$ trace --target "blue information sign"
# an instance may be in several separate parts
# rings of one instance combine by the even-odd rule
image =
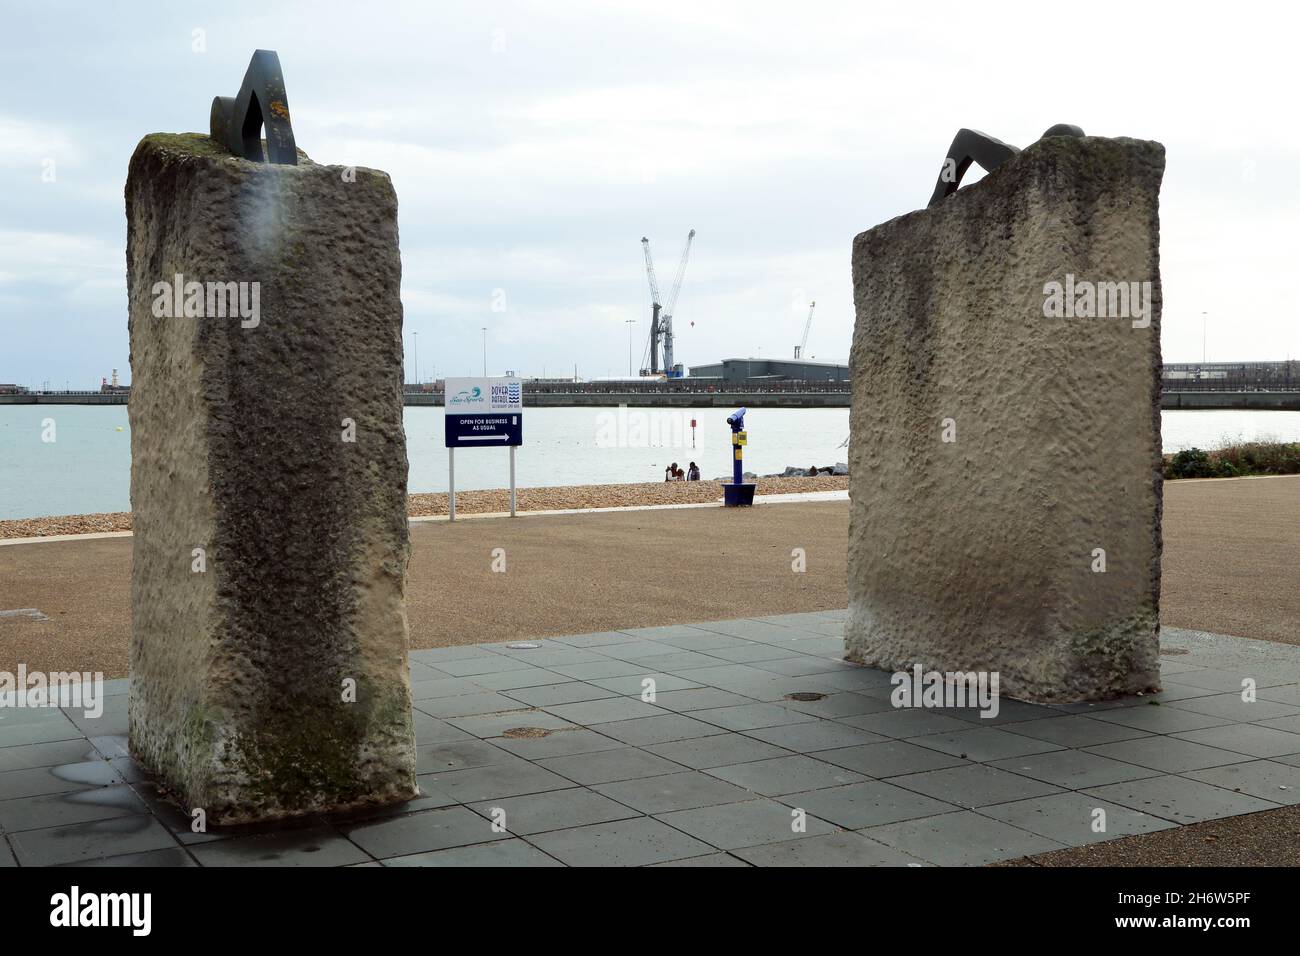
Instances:
[[[499,447],[518,446],[522,444],[522,412],[486,412],[470,414],[449,413],[445,415],[445,447]]]

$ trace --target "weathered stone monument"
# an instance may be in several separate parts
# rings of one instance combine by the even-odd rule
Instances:
[[[1083,136],[1076,127],[1055,127],[1023,152],[969,130],[957,135],[929,208],[894,219],[855,237],[852,259],[856,318],[852,357],[848,658],[884,668],[999,672],[1001,693],[1026,700],[1089,701],[1158,687],[1161,508],[1158,197],[1165,154],[1159,143]],[[955,189],[972,160],[993,169],[981,182]]]
[[[133,562],[130,751],[189,810],[202,809],[209,823],[233,823],[411,799],[416,793],[404,588],[409,549],[406,510],[406,454],[402,418],[402,315],[396,197],[388,175],[374,170],[316,165],[293,147],[278,61],[259,50],[239,98],[213,104],[213,137],[191,134],[145,136],[131,158],[126,189],[128,289],[130,311]],[[223,122],[258,149],[252,158],[234,154],[218,133]],[[274,115],[272,162],[262,162],[258,133],[263,115]]]

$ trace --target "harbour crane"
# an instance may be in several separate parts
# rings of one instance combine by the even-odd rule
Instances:
[[[810,305],[809,311],[800,345],[795,346],[794,351],[794,359],[799,360],[805,353],[810,330],[815,306],[815,300]]]
[[[695,229],[690,229],[669,296],[666,302],[661,301],[648,238],[643,237],[642,242],[652,302],[652,314],[649,346],[650,358],[650,374],[658,374],[659,341],[663,341],[663,370],[670,378],[680,374],[680,369],[674,361],[674,339],[672,325],[672,316],[681,288],[693,240],[696,234]]]
[[[660,323],[659,319],[661,310],[660,296],[654,269],[649,239],[644,236],[641,241],[644,255],[652,303],[652,316],[650,326],[650,342],[649,346],[650,360],[650,374],[658,374],[658,343],[660,332]]]

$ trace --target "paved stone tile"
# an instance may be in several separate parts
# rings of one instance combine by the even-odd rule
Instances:
[[[1178,683],[1241,695],[1247,680],[1254,681],[1257,687],[1266,687],[1270,685],[1285,685],[1290,678],[1277,676],[1279,668],[1270,663],[1262,663],[1257,667],[1250,667],[1231,670],[1200,670],[1183,672],[1175,679]]]
[[[796,640],[802,634],[799,629],[751,619],[740,619],[742,620],[707,622],[698,625],[713,632],[742,638],[747,640],[761,642],[772,641],[777,643]]]
[[[479,693],[419,700],[416,705],[421,711],[436,718],[446,720],[450,718],[497,713],[527,709],[527,706],[519,701],[494,692]]]
[[[248,866],[306,867],[326,867],[345,866],[369,861],[369,857],[353,843],[341,836],[331,828],[322,827],[313,829],[284,832],[214,842],[193,847],[189,850],[202,866],[213,867]]]
[[[1292,705],[1279,703],[1263,699],[1247,702],[1241,699],[1240,692],[1180,700],[1169,705],[1174,708],[1228,720],[1246,722],[1258,721],[1300,713],[1300,709]]]
[[[0,835],[0,868],[16,868],[18,864],[6,841]]]
[[[783,725],[746,731],[747,735],[799,753],[807,753],[836,748],[841,748],[885,741],[887,737],[832,721],[827,720],[815,722]]]
[[[504,692],[516,689],[553,684],[565,680],[564,676],[552,670],[537,668],[530,668],[526,670],[516,670],[478,675],[473,678],[475,682],[488,689]]]
[[[646,814],[658,814],[678,810],[743,801],[753,797],[748,791],[702,772],[693,770],[600,785],[593,789]]]
[[[1084,751],[1168,773],[1176,773],[1245,761],[1250,758],[1242,754],[1170,737],[1161,736],[1141,738],[1088,748]]]
[[[847,829],[855,829],[929,816],[957,810],[957,806],[881,781],[870,780],[852,784],[786,795],[780,799],[792,807],[798,807],[819,818]]]
[[[1088,789],[1082,793],[1183,824],[1276,808],[1277,803],[1228,790],[1182,776],[1167,775]]]
[[[701,770],[744,763],[789,754],[783,749],[749,737],[736,734],[728,734],[646,746],[646,750],[688,767]]]
[[[676,649],[671,645],[645,640],[640,640],[630,643],[625,643],[601,648],[602,655],[616,660],[627,661],[634,661],[647,657],[659,656],[672,652]]]
[[[458,740],[465,740],[472,739],[473,735],[442,720],[429,716],[418,709],[418,701],[412,715],[417,746],[426,746]]]
[[[484,688],[480,685],[463,678],[445,677],[434,677],[432,678],[412,681],[412,700],[430,700],[442,697],[449,697],[468,694],[484,694]]]
[[[747,686],[754,685],[765,686],[783,678],[779,675],[745,664],[738,663],[730,664],[719,661],[717,666],[705,666],[680,672],[680,676],[694,680],[697,684],[711,686],[729,690],[736,686]]]
[[[697,681],[678,676],[652,672],[642,674],[620,677],[592,679],[589,683],[609,690],[620,696],[633,696],[639,699],[647,685],[643,683],[648,679],[653,681],[653,688],[657,694],[686,689],[697,689],[702,685]]]
[[[1300,754],[1300,733],[1294,733],[1270,727],[1251,724],[1235,724],[1172,735],[1177,739],[1186,740],[1254,757],[1265,758]]]
[[[1258,722],[1262,726],[1269,727],[1287,732],[1300,734],[1300,715],[1268,719]]]
[[[908,742],[955,756],[977,761],[990,761],[1063,749],[1052,742],[1008,732],[991,726],[981,726],[953,733],[944,733],[913,738]]]
[[[775,656],[770,658],[753,656],[751,662],[755,668],[783,676],[838,675],[855,669],[855,665],[808,655],[800,655],[796,657],[782,656],[789,654],[789,648],[770,644],[770,652]],[[843,687],[836,685],[837,689],[856,690],[860,685],[850,681],[849,686]]]
[[[39,716],[34,719],[22,719],[34,711],[18,711],[8,716],[8,720],[0,721],[0,748],[80,738],[86,735],[58,709],[45,709],[36,712]]]
[[[769,703],[754,703],[727,707],[692,711],[691,716],[728,730],[745,731],[762,728],[818,720],[813,716],[797,712],[787,707]]]
[[[722,662],[721,658],[716,657],[689,650],[679,649],[667,654],[643,658],[637,662],[644,666],[670,673],[677,673],[694,669],[718,666]]]
[[[894,708],[886,701],[850,691],[829,694],[819,700],[809,701],[794,700],[787,698],[782,705],[794,711],[821,717],[835,719],[889,711]]]
[[[1014,732],[1021,735],[1046,740],[1064,747],[1079,748],[1145,736],[1146,731],[1118,723],[1100,720],[1081,714],[1046,718],[1025,722],[1015,727]]]
[[[598,724],[601,733],[636,746],[715,735],[725,733],[722,729],[682,714],[667,713],[661,716],[653,716]]]
[[[626,747],[620,749],[578,754],[547,759],[538,761],[537,766],[546,768],[579,784],[592,785],[679,772],[682,767],[658,755],[634,748]]]
[[[897,739],[884,742],[818,752],[818,758],[875,778],[881,778],[965,765],[969,761]]]
[[[596,662],[607,662],[608,658],[597,652],[547,642],[539,649],[511,649],[504,646],[497,652],[516,662],[516,666],[529,666],[557,671],[561,668]]]
[[[95,756],[91,746],[83,739],[73,739],[7,747],[0,750],[0,773],[16,770],[22,770],[76,763],[91,759]]]
[[[70,764],[9,771],[0,774],[0,801],[122,783],[121,779],[106,761],[97,759]]]
[[[524,710],[498,714],[491,714],[454,718],[448,718],[448,723],[477,737],[484,738],[492,738],[500,736],[508,730],[519,728],[535,728],[549,730],[568,730],[577,729],[575,725],[566,720],[541,710]],[[420,735],[417,728],[417,741]]]
[[[1194,730],[1231,723],[1230,719],[1209,716],[1175,708],[1171,706],[1161,705],[1123,708],[1097,713],[1092,716],[1099,721],[1117,724],[1150,733],[1165,734]]]
[[[713,688],[705,687],[679,690],[659,690],[654,701],[656,705],[669,710],[680,712],[727,707],[753,703],[753,700],[737,694]]]
[[[391,858],[382,861],[384,866],[395,867],[560,867],[564,865],[521,839],[507,839],[494,842],[454,848]]]
[[[748,801],[658,814],[658,819],[720,849],[728,850],[800,839],[836,832],[835,828],[815,818],[805,818],[806,831],[801,833],[793,829],[798,817],[792,808],[772,800],[756,799]]]
[[[736,857],[726,853],[719,852],[703,856],[652,864],[652,868],[692,868],[746,867],[750,865]]]
[[[433,773],[477,767],[506,762],[512,759],[510,754],[486,741],[471,737],[467,739],[417,748],[417,770],[419,774]]]
[[[625,746],[623,742],[585,728],[555,731],[544,737],[524,737],[516,738],[500,737],[492,738],[491,742],[500,749],[526,759],[531,760],[621,748]]]
[[[172,847],[137,853],[87,860],[76,861],[59,865],[66,867],[151,868],[197,867],[199,865],[186,850],[178,847]]]
[[[749,646],[756,646],[756,642],[749,641],[745,639],[694,628],[694,634],[656,638],[658,642],[680,649],[694,651],[712,655],[714,651],[726,648]]]
[[[129,757],[129,741],[125,735],[107,735],[93,738],[89,738],[89,742],[94,749],[94,752],[89,752],[81,759],[89,760],[101,757],[108,759],[123,757]]]
[[[1300,764],[1294,765],[1268,760],[1259,760],[1245,763],[1188,772],[1183,775],[1216,786],[1280,804],[1289,805],[1300,803]]]
[[[1027,722],[1059,716],[1061,712],[1054,707],[1028,703],[1004,697],[999,700],[997,713],[993,714],[976,706],[968,707],[944,707],[940,712],[985,727]]]
[[[707,623],[698,625],[667,625],[625,629],[624,633],[649,641],[657,641],[661,639],[690,639],[714,632]]]
[[[984,764],[969,764],[964,766],[894,777],[889,782],[897,786],[916,791],[960,807],[975,808],[1059,792],[1057,787]]]
[[[530,838],[530,842],[551,856],[570,866],[642,866],[672,860],[697,857],[709,854],[713,847],[655,819],[643,817],[634,819],[550,832]]]
[[[811,665],[825,671],[834,665],[828,665],[824,662],[810,661],[803,655],[792,658],[788,648],[783,646],[756,642],[746,642],[732,646],[712,647],[707,651],[713,657],[735,663],[752,663],[764,670],[770,670],[792,676],[799,674],[819,672],[803,670],[802,667]],[[770,666],[777,664],[793,665],[793,670]]]
[[[470,808],[491,821],[498,819],[508,832],[518,835],[526,835],[642,816],[640,812],[604,795],[585,788],[572,788],[531,795],[477,803]]]
[[[1155,816],[1079,793],[1062,793],[1049,796],[1011,802],[983,808],[980,813],[1067,846],[1078,846],[1173,827],[1172,823]],[[1104,810],[1104,830],[1098,832],[1093,829],[1103,820],[1094,813],[1097,809]]]
[[[506,839],[507,834],[493,833],[490,822],[462,805],[440,809],[426,810],[352,828],[346,831],[348,838],[372,856],[379,859],[502,839]]]
[[[483,656],[437,662],[435,666],[438,670],[455,677],[473,677],[479,675],[526,669],[531,666],[514,659],[494,654],[487,654]]]
[[[802,754],[764,760],[710,769],[710,774],[764,796],[772,796],[860,782],[865,779],[862,775]]]
[[[493,657],[492,652],[479,645],[459,645],[437,648],[416,650],[409,652],[409,657],[415,661],[436,666],[442,662],[467,659],[481,659]]]
[[[843,666],[831,671],[815,674],[817,680],[834,690],[846,690],[864,694],[888,701],[894,689],[891,672],[840,662]],[[811,661],[825,661],[825,658],[810,658]]]
[[[637,637],[618,631],[607,631],[578,635],[571,635],[553,638],[551,640],[571,646],[601,648],[619,644],[633,643],[637,641]]]
[[[564,666],[558,666],[551,668],[554,672],[574,680],[589,681],[599,678],[621,677],[645,674],[650,665],[637,661],[627,661],[607,659]],[[661,660],[662,655],[654,657]]]
[[[1061,787],[1074,790],[1160,775],[1159,771],[1087,752],[1076,750],[1059,750],[1047,753],[1010,758],[992,762],[991,766],[1006,770]]]
[[[461,803],[556,790],[571,786],[569,781],[547,770],[542,762],[533,763],[508,755],[507,761],[490,765],[427,775],[431,783],[440,790]]]
[[[150,816],[143,814],[132,814],[111,819],[31,830],[7,835],[18,861],[24,866],[48,866],[175,847],[175,841],[167,829]]]
[[[932,734],[965,730],[969,729],[969,724],[956,718],[922,708],[898,708],[890,711],[843,718],[838,721],[888,738],[909,738]]]
[[[96,716],[87,716],[84,709],[65,707],[61,709],[65,716],[80,729],[86,737],[101,736],[116,734],[127,734],[129,729],[128,722],[127,699],[124,695],[104,699],[102,715]]]
[[[1261,687],[1258,692],[1258,697],[1271,701],[1285,704],[1300,708],[1300,684],[1293,683],[1272,687]]]
[[[119,785],[14,799],[0,802],[0,831],[13,832],[44,827],[59,826],[149,812],[146,805],[128,785]]]
[[[978,866],[998,861],[1032,855],[1062,848],[1060,843],[973,812],[965,811],[874,827],[863,831],[867,837],[897,848],[928,862],[945,866]]]
[[[614,697],[603,699],[547,706],[546,710],[562,719],[585,726],[669,714],[666,710],[643,702],[639,699],[627,697]]]
[[[506,690],[505,694],[532,707],[544,708],[552,705],[579,702],[619,696],[613,691],[581,681],[569,681],[563,683],[543,685]]]
[[[755,847],[739,848],[733,851],[735,855],[757,866],[788,867],[879,867],[924,866],[924,862],[896,848],[887,846],[856,833],[839,833]]]

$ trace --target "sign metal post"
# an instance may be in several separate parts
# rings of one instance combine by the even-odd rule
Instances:
[[[449,453],[449,521],[455,518],[454,454],[456,447],[508,447],[510,452],[510,516],[516,516],[516,448],[522,444],[522,380],[515,377],[486,377],[482,378],[448,378],[445,383],[444,400],[445,443]]]

